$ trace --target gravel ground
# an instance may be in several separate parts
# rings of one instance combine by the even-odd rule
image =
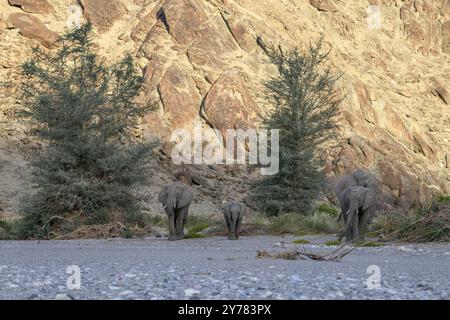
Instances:
[[[258,236],[254,237],[243,237],[237,241],[230,241],[223,237],[218,237],[170,242],[162,238],[97,240],[51,241],[0,241],[0,299],[50,299],[72,297],[76,299],[450,299],[450,244],[389,244],[382,247],[358,248],[338,262],[314,261],[308,260],[256,259],[256,250],[266,249],[272,252],[303,247],[292,243],[293,237]],[[302,237],[312,242],[304,247],[313,252],[334,249],[323,245],[325,241],[335,238],[328,236]],[[74,264],[80,268],[81,289],[68,289],[67,282],[69,275],[66,268]],[[370,275],[367,268],[373,264],[380,268],[380,287],[369,289],[366,283]]]

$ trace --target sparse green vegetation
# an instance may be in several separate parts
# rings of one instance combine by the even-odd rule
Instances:
[[[185,236],[186,239],[204,238],[206,238],[206,235],[198,233],[192,232],[188,232]]]
[[[305,239],[297,239],[293,241],[292,242],[292,243],[297,244],[308,244],[311,242]]]
[[[210,215],[209,216],[203,215],[190,215],[192,216],[188,216],[188,218],[185,227],[195,233],[197,233],[203,231],[203,230],[222,222],[218,217]]]
[[[9,240],[14,239],[17,237],[18,229],[18,222],[14,221],[0,220],[0,240]]]
[[[321,213],[326,213],[332,216],[337,216],[339,211],[334,207],[332,207],[324,203],[322,203],[317,206],[317,211]]]
[[[327,246],[336,246],[341,244],[342,243],[338,240],[328,240],[330,241],[326,241],[325,244]]]
[[[442,195],[437,197],[437,202],[440,204],[449,204],[450,202],[450,195]]]
[[[331,216],[327,213],[316,212],[312,215],[304,216],[303,223],[303,228],[312,232],[317,233],[335,233],[339,228],[335,217]]]
[[[307,234],[326,233],[333,233],[337,231],[339,227],[335,217],[331,216],[327,213],[316,212],[313,214],[304,216],[292,213],[288,214],[285,214],[272,218],[271,225],[271,231],[276,234],[293,234],[300,236]]]
[[[101,208],[99,209],[94,211],[87,217],[86,218],[84,222],[88,225],[105,224],[112,222],[112,216],[109,210],[105,208]]]
[[[121,234],[121,237],[126,238],[133,238],[134,234],[132,230],[129,228],[124,228]]]
[[[431,204],[420,209],[416,215],[406,215],[398,213],[390,213],[377,216],[374,220],[371,226],[371,231],[380,230],[386,240],[399,240],[413,242],[450,241],[450,202],[447,196],[441,196],[434,200]]]
[[[308,235],[308,232],[303,230],[299,230],[295,232],[294,235],[297,236],[301,237],[302,236]]]
[[[185,226],[188,231],[184,238],[204,238],[208,236],[201,232],[211,227],[216,226],[223,223],[216,215],[211,215],[207,216],[203,215],[193,215],[189,216],[187,222]]]
[[[283,234],[288,233],[293,234],[297,232],[302,230],[302,216],[296,214],[292,214],[286,213],[288,214],[283,214],[272,218],[270,225],[272,232],[276,234]]]
[[[125,213],[124,218],[124,222],[126,225],[137,226],[142,228],[148,225],[157,225],[157,223],[151,223],[154,221],[158,221],[160,222],[157,217],[162,218],[159,216],[151,216],[141,211],[137,210],[133,210]]]

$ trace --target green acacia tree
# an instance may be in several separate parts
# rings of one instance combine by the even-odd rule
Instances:
[[[338,107],[342,100],[335,94],[335,85],[339,78],[324,64],[329,53],[322,53],[322,40],[319,40],[305,52],[295,49],[284,54],[281,49],[271,49],[262,45],[270,60],[277,68],[279,73],[267,81],[265,85],[267,98],[273,107],[263,115],[263,124],[266,129],[279,129],[280,139],[279,143],[280,161],[279,172],[275,175],[265,177],[253,185],[251,195],[262,211],[270,215],[276,215],[286,212],[292,212],[306,214],[310,213],[314,203],[318,197],[325,183],[325,178],[321,172],[318,156],[324,144],[335,136],[335,118],[338,112]]]
[[[151,174],[150,161],[154,144],[139,142],[133,133],[142,117],[153,109],[153,105],[136,103],[136,99],[144,79],[136,73],[131,56],[127,55],[120,61],[110,66],[103,64],[94,52],[91,37],[92,26],[86,23],[80,28],[67,33],[59,39],[57,52],[45,52],[37,48],[33,50],[33,56],[22,65],[21,106],[18,114],[25,121],[31,136],[43,142],[44,148],[31,162],[33,169],[33,181],[37,189],[24,201],[23,237],[38,236],[45,236],[56,222],[55,216],[76,211],[87,216],[100,209],[135,210],[138,206],[138,200],[132,191],[135,186],[144,183]]]

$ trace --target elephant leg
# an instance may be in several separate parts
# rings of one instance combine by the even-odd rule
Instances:
[[[228,239],[231,240],[235,240],[237,239],[236,234],[237,221],[232,221],[234,220],[230,219],[230,226],[228,235]]]
[[[368,211],[366,210],[361,210],[361,213],[359,217],[359,229],[358,227],[361,236],[361,240],[364,240],[364,235],[367,231],[368,217]]]
[[[357,212],[354,216],[352,224],[352,240],[358,238],[359,236],[359,225],[360,225],[359,221],[360,219],[359,212]]]
[[[177,240],[177,236],[175,226],[175,216],[173,215],[168,215],[169,229],[169,235],[168,240],[173,241],[173,240]]]
[[[183,208],[183,220],[182,224],[181,233],[184,239],[184,226],[186,225],[188,218],[189,207],[188,206]]]
[[[182,209],[178,209],[177,212],[176,226],[177,239],[183,239],[184,237],[184,226],[186,217],[186,209],[188,208],[180,208]]]
[[[241,227],[242,223],[242,218],[239,218],[236,223],[236,227],[235,232],[236,239],[240,238],[239,237]]]
[[[348,210],[346,211],[341,211],[341,215],[343,219],[345,229],[337,234],[339,242],[340,241],[346,236],[347,217],[348,211]]]
[[[346,228],[345,232],[346,236],[346,240],[347,242],[352,240],[352,225],[351,222],[347,228]]]
[[[231,222],[229,217],[226,215],[224,215],[225,220],[227,229],[227,236],[230,237],[231,235],[231,229],[230,222]]]

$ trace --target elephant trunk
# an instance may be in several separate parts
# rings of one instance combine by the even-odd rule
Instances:
[[[230,217],[230,232],[229,237],[228,235],[229,240],[237,240],[236,230],[237,224],[239,217],[239,213],[233,212],[231,212]]]
[[[175,196],[171,196],[169,195],[167,199],[166,207],[165,209],[167,214],[170,215],[174,215],[174,210],[176,207],[176,198]]]

